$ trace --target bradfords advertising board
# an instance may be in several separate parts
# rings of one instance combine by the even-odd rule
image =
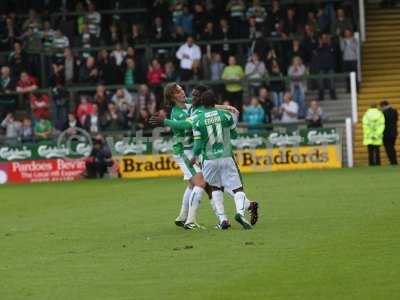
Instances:
[[[28,183],[39,182],[70,181],[78,179],[85,170],[85,159],[53,159],[51,160],[28,160],[0,163],[0,184],[9,183]]]

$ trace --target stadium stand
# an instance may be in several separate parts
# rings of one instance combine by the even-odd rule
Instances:
[[[162,105],[162,86],[169,81],[179,81],[188,91],[199,82],[209,85],[218,93],[220,101],[235,104],[240,111],[250,103],[251,96],[258,97],[262,86],[268,90],[267,100],[260,101],[267,117],[263,118],[265,123],[280,123],[279,107],[283,90],[290,90],[293,98],[301,107],[300,120],[305,118],[308,102],[318,100],[330,119],[341,118],[350,115],[350,95],[346,83],[349,71],[355,71],[354,65],[347,64],[341,44],[346,32],[351,35],[357,28],[357,6],[350,1],[315,1],[299,4],[295,1],[240,1],[163,1],[34,1],[2,1],[0,25],[0,64],[1,68],[0,89],[0,118],[3,134],[9,138],[22,138],[21,123],[34,128],[41,118],[48,120],[52,135],[74,126],[82,127],[94,134],[101,131],[148,129],[148,117]],[[238,73],[230,77],[229,57],[235,57]]]

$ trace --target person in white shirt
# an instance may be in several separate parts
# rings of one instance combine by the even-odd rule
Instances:
[[[290,92],[285,92],[284,97],[284,101],[279,110],[279,111],[281,115],[281,122],[284,123],[293,123],[298,121],[298,114],[299,108],[297,103],[293,101],[292,102],[292,97]]]
[[[201,51],[199,46],[194,43],[193,37],[189,36],[185,44],[181,45],[176,53],[176,57],[180,60],[180,80],[185,81],[190,80],[197,71],[201,57]]]

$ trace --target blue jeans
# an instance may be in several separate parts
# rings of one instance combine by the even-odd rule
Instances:
[[[271,92],[272,101],[273,101],[274,108],[278,108],[282,105],[283,101],[283,92]]]
[[[295,85],[294,87],[293,94],[293,101],[297,103],[299,107],[298,116],[300,118],[304,118],[306,113],[305,99],[305,95],[304,92],[299,86]]]

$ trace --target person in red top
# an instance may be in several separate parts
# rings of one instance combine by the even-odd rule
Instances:
[[[40,120],[38,119],[44,118],[48,119],[49,117],[49,98],[47,95],[39,93],[32,93],[30,97],[30,101],[31,109],[33,113],[35,119]]]
[[[151,87],[158,86],[160,85],[162,81],[165,77],[165,73],[163,69],[160,64],[160,63],[157,59],[153,59],[147,73],[147,79],[148,83]]]
[[[85,124],[87,116],[88,118],[92,113],[93,115],[93,104],[89,102],[89,100],[87,96],[82,96],[81,99],[80,103],[77,108],[76,114],[80,127],[83,127]]]
[[[32,76],[29,75],[26,71],[22,71],[20,76],[20,80],[17,82],[16,89],[17,92],[22,93],[24,94],[29,93],[37,89],[38,87],[38,85],[36,79]]]
[[[165,80],[166,76],[165,72],[160,63],[157,59],[153,59],[150,66],[149,67],[147,75],[148,84],[152,91],[153,91],[156,98],[157,108],[159,108],[162,100],[162,93],[163,93],[161,85],[162,81]]]

